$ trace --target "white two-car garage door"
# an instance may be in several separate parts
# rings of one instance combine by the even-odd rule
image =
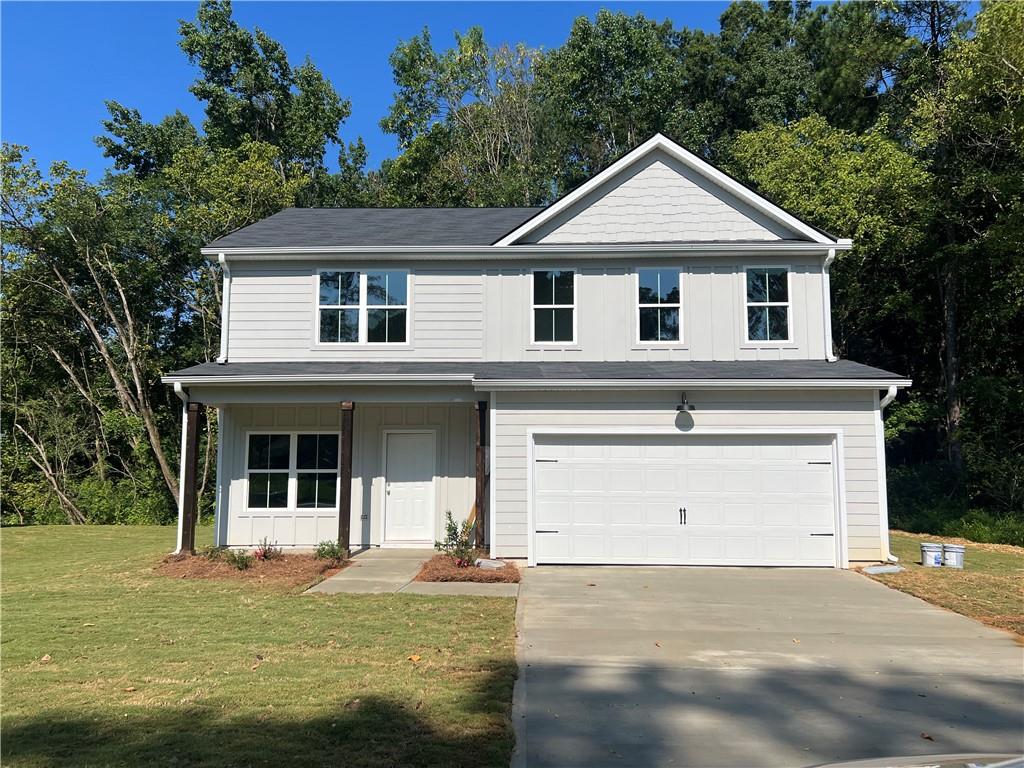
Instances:
[[[533,493],[533,544],[536,563],[835,566],[838,561],[832,437],[795,435],[691,436],[667,435],[536,435],[534,440]]]

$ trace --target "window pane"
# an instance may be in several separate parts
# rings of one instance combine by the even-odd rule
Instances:
[[[747,302],[762,302],[767,300],[767,289],[766,274],[764,270],[747,270]]]
[[[318,435],[305,435],[301,434],[297,436],[297,450],[296,467],[299,469],[315,469],[317,463],[318,441]]]
[[[656,310],[659,314],[659,341],[679,341],[679,310],[674,309],[662,309]]]
[[[546,309],[536,309],[534,312],[534,341],[539,342],[549,342],[554,340],[554,310]]]
[[[639,312],[640,332],[640,341],[655,341],[659,340],[658,325],[658,310],[653,308],[641,308]]]
[[[290,445],[290,435],[284,434],[269,435],[269,452],[267,468],[272,469],[289,469]]]
[[[767,271],[768,296],[768,300],[772,302],[788,302],[788,287],[787,270],[783,269]]]
[[[788,309],[785,307],[778,307],[775,306],[767,308],[768,326],[768,339],[773,340],[787,340],[789,335],[788,328]]]
[[[320,272],[319,295],[319,303],[322,305],[335,305],[339,304],[339,272]]]
[[[387,341],[394,343],[404,343],[406,340],[406,318],[407,310],[403,309],[386,311],[387,321]]]
[[[269,473],[250,473],[248,477],[249,484],[248,497],[248,508],[265,508],[267,504],[269,477]]]
[[[552,310],[554,317],[554,340],[570,342],[573,341],[573,309],[556,309]]]
[[[638,271],[639,293],[639,303],[644,304],[669,303],[679,303],[679,274],[677,270],[667,269],[662,270],[654,269],[642,269]]]
[[[754,341],[767,340],[767,308],[763,307],[747,307],[748,321],[748,339]]]
[[[367,338],[368,342],[376,342],[381,343],[387,341],[387,333],[386,310],[368,310],[367,315],[367,323],[368,327],[367,334]]]
[[[320,342],[358,342],[358,310],[354,309],[341,310],[331,309],[321,309],[320,314]]]
[[[317,506],[316,501],[317,482],[318,478],[317,473],[298,473],[297,478],[297,507],[301,508]]]
[[[287,473],[269,473],[268,508],[286,508],[288,503],[287,494],[288,477]]]
[[[318,478],[317,507],[334,507],[336,503],[338,477],[332,473],[319,473]]]
[[[318,449],[317,454],[317,469],[337,469],[338,465],[339,441],[339,436],[335,434],[327,434],[325,435],[319,435]]]
[[[554,273],[547,271],[537,271],[533,273],[533,303],[536,305],[554,304]]]
[[[269,435],[262,435],[254,434],[249,436],[248,462],[247,467],[250,469],[265,469],[269,467]]]
[[[367,273],[367,304],[372,305],[406,305],[407,271],[381,271]]]
[[[574,273],[571,269],[554,272],[554,303],[561,305],[572,305],[574,302]]]
[[[320,276],[320,305],[359,305],[359,272],[322,272]]]

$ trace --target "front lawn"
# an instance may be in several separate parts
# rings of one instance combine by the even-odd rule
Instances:
[[[508,714],[515,677],[513,599],[373,595],[299,596],[300,589],[250,582],[169,578],[153,571],[160,558],[173,546],[174,529],[148,527],[37,527],[2,531],[2,761],[5,766],[96,765],[228,765],[465,766],[508,765],[513,740]]]
[[[887,585],[988,624],[1024,635],[1024,549],[1005,545],[974,544],[932,536],[892,532],[890,538],[891,548],[906,570],[897,574],[878,575],[873,577]],[[964,571],[946,568],[925,568],[920,565],[920,545],[921,541],[963,543],[966,547]]]

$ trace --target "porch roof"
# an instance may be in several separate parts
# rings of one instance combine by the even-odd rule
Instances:
[[[672,388],[687,384],[706,386],[854,387],[869,388],[911,385],[909,380],[897,374],[848,360],[793,360],[785,361],[593,362],[556,362],[300,361],[205,363],[164,375],[163,382],[183,386],[229,384],[335,384],[344,383],[383,384],[466,384],[480,390],[515,388],[582,388],[597,387],[618,388],[645,387]]]

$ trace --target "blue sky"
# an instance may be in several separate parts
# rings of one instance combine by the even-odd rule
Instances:
[[[197,2],[6,2],[0,3],[0,133],[4,141],[26,144],[42,167],[62,158],[98,179],[108,163],[92,140],[101,130],[105,100],[112,99],[140,110],[145,119],[155,121],[179,108],[199,125],[203,109],[187,90],[197,73],[177,46],[177,19],[194,19]],[[341,129],[346,142],[361,134],[367,143],[371,168],[395,153],[394,138],[381,133],[377,123],[390,105],[394,87],[387,58],[399,40],[409,38],[428,25],[436,46],[450,46],[453,32],[480,23],[490,43],[523,41],[531,46],[554,47],[564,42],[575,16],[593,16],[601,6],[631,14],[639,12],[658,20],[669,18],[677,25],[716,31],[725,2],[542,2],[352,3],[328,2],[235,2],[234,17],[246,27],[259,26],[283,44],[293,64],[309,55],[352,106],[352,115]]]

